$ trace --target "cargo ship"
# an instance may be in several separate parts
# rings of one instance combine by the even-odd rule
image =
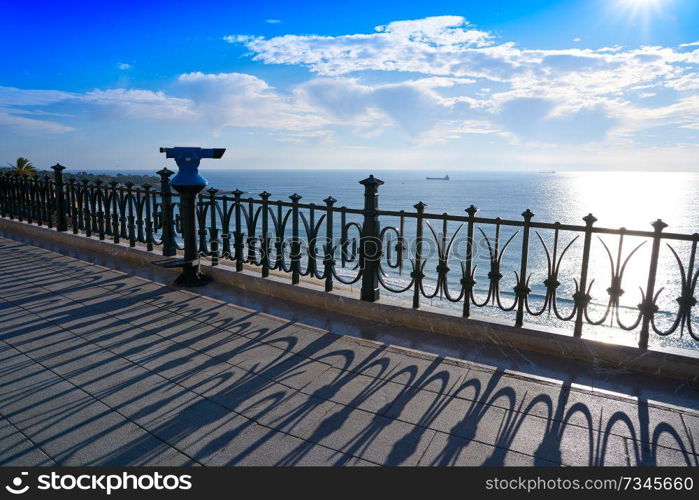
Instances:
[[[426,177],[426,180],[441,180],[446,181],[450,180],[450,179],[448,175],[443,176],[445,177]]]

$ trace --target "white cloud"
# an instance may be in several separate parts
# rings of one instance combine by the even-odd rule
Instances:
[[[622,91],[631,85],[663,79],[670,81],[692,71],[682,65],[699,63],[699,50],[692,52],[679,52],[670,48],[650,47],[628,50],[620,48],[540,50],[519,48],[511,42],[494,45],[492,34],[471,28],[465,19],[454,15],[413,21],[401,21],[378,27],[376,33],[338,36],[334,37],[311,35],[304,36],[288,35],[266,39],[261,37],[235,36],[225,37],[228,42],[243,44],[255,54],[254,59],[269,64],[285,64],[302,65],[321,75],[333,76],[370,70],[409,72],[435,76],[478,78],[511,84],[513,90],[534,88],[545,91],[552,87],[566,87],[571,95],[581,92],[597,95]]]
[[[451,122],[473,117],[474,113],[468,103],[463,100],[442,97],[433,89],[454,86],[454,79],[434,78],[407,81],[400,83],[369,86],[354,79],[346,78],[319,78],[310,81],[298,88],[296,93],[300,100],[327,115],[328,119],[338,125],[350,125],[359,133],[372,135],[392,125],[396,125],[410,137],[414,138],[431,130],[440,122]]]
[[[62,133],[74,130],[73,128],[53,121],[39,120],[5,112],[0,107],[0,129],[5,128],[29,134]]]
[[[524,140],[545,143],[580,143],[604,141],[617,120],[609,110],[602,105],[580,108],[557,108],[555,102],[540,98],[518,98],[504,102],[494,121],[503,125],[505,129]]]
[[[650,47],[628,50],[618,47],[595,49],[571,49],[549,50],[521,49],[511,42],[495,44],[493,34],[473,28],[464,18],[457,16],[441,16],[411,21],[398,21],[376,28],[376,33],[333,36],[305,35],[287,35],[269,38],[233,35],[224,38],[231,43],[243,44],[254,53],[254,59],[269,64],[289,64],[306,66],[312,71],[321,75],[340,75],[369,70],[414,72],[431,75],[478,78],[514,83],[541,83],[552,79],[559,84],[572,73],[580,76],[576,86],[600,87],[599,81],[608,86],[617,81],[611,90],[620,90],[632,82],[678,77],[684,72],[683,64],[699,62],[699,51],[679,52],[670,48]]]
[[[76,99],[81,102],[93,105],[93,110],[99,114],[114,115],[135,118],[141,118],[163,120],[177,119],[192,115],[191,102],[186,99],[171,97],[162,92],[155,92],[148,90],[109,89],[111,90],[94,90],[81,95]]]
[[[410,71],[442,75],[454,75],[447,66],[447,61],[441,62],[443,68],[437,68],[435,63],[440,63],[433,57],[441,52],[458,51],[471,47],[483,47],[491,44],[491,35],[483,31],[465,28],[469,25],[464,18],[457,16],[440,16],[414,21],[398,21],[374,28],[377,33],[370,34],[344,35],[335,37],[311,35],[307,36],[287,35],[268,39],[241,35],[226,36],[225,40],[231,43],[242,43],[256,54],[255,59],[266,63],[283,64],[301,64],[322,75],[338,75],[351,72],[373,69]]]
[[[127,70],[131,68],[131,64],[127,63],[118,63],[117,66],[118,69],[123,70]]]
[[[318,127],[326,123],[310,110],[296,103],[289,97],[282,96],[264,81],[252,75],[239,73],[225,73],[211,74],[195,72],[179,75],[178,80],[181,89],[194,103],[193,109],[202,119],[211,124],[219,131],[224,127],[257,127],[284,130],[306,130]]]
[[[335,80],[314,80],[302,87],[310,103],[339,119],[375,122],[382,116],[414,135],[457,120],[491,120],[492,126],[480,129],[507,133],[522,140],[581,142],[606,140],[614,129],[638,114],[634,100],[644,99],[637,90],[665,87],[680,92],[696,91],[699,79],[699,49],[690,51],[659,46],[551,49],[522,49],[512,42],[500,42],[489,32],[477,29],[460,16],[441,16],[408,21],[397,21],[375,28],[375,33],[332,36],[308,35],[287,35],[269,38],[233,35],[224,38],[230,43],[241,44],[251,51],[255,60],[268,64],[300,65],[321,76],[334,76]],[[426,76],[415,80],[370,87],[361,83],[363,73],[377,71]],[[517,106],[527,103],[545,103],[549,108],[534,127],[518,126]],[[457,85],[455,78],[472,84],[475,91],[447,92],[443,89]],[[415,81],[420,81],[425,92],[417,91]],[[689,43],[679,46],[686,49],[697,44]],[[665,101],[673,98],[664,94]]]
[[[280,24],[281,22],[281,20],[277,19],[267,19],[266,18],[265,23],[272,24]]]
[[[71,99],[79,95],[75,93],[55,90],[44,90],[22,89],[11,87],[0,87],[0,106],[34,106],[47,105]]]
[[[334,36],[290,35],[269,38],[232,35],[225,40],[246,46],[256,60],[269,64],[288,64],[308,67],[314,77],[281,90],[250,73],[182,73],[166,90],[126,89],[97,89],[83,93],[54,90],[29,90],[0,87],[0,124],[25,130],[68,131],[71,127],[56,122],[66,113],[102,119],[180,121],[218,135],[228,128],[258,128],[270,133],[275,140],[288,143],[327,144],[378,142],[382,136],[420,146],[449,141],[479,139],[521,145],[609,144],[619,147],[633,143],[643,131],[659,127],[676,127],[686,141],[699,121],[695,92],[699,87],[699,51],[692,42],[676,48],[651,46],[635,48],[624,47],[547,49],[522,48],[475,27],[459,16],[442,16],[409,21],[397,21],[376,27],[373,33]]]
[[[82,110],[99,119],[127,118],[165,120],[178,119],[184,116],[192,115],[191,102],[185,99],[168,96],[164,93],[147,90],[112,89],[106,90],[97,89],[83,93],[48,90],[21,89],[10,87],[0,87],[0,125],[23,132],[40,132],[52,133],[72,131],[74,127],[56,122],[27,118],[27,115],[39,116],[74,117],[75,113],[69,113],[52,111],[52,106],[70,107],[71,110],[78,112]]]
[[[694,129],[699,122],[699,95],[691,95],[679,99],[675,102],[666,106],[649,107],[629,106],[625,111],[625,127],[629,130],[633,131],[656,127],[672,125],[683,128]]]
[[[667,87],[674,89],[678,91],[691,91],[699,89],[699,73],[693,73],[691,74],[687,74],[666,83]]]

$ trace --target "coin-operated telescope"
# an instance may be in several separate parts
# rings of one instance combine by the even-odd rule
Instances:
[[[209,183],[198,171],[200,160],[205,158],[220,159],[225,152],[225,148],[174,147],[170,148],[161,147],[160,152],[166,154],[166,158],[174,158],[178,167],[178,173],[168,182],[180,195],[180,209],[182,236],[184,243],[184,259],[175,259],[158,263],[164,267],[182,267],[183,271],[175,282],[187,286],[197,286],[205,284],[208,280],[206,276],[201,273],[200,268],[196,241],[195,210],[196,195]]]
[[[160,152],[166,154],[166,158],[175,160],[179,170],[177,174],[170,180],[170,184],[174,187],[181,186],[199,186],[203,189],[208,183],[205,178],[198,173],[200,160],[205,158],[220,159],[226,150],[222,148],[177,147],[169,148],[161,147]]]

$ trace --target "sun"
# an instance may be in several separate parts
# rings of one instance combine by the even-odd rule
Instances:
[[[625,20],[628,26],[635,29],[639,29],[647,36],[655,19],[662,15],[666,8],[671,7],[674,0],[617,0],[608,4],[616,18]]]
[[[664,0],[619,0],[619,3],[635,11],[645,10],[650,9],[658,9]]]

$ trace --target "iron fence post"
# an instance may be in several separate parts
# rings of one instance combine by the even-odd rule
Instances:
[[[12,191],[12,180],[10,172],[1,174],[3,176],[4,192],[4,206],[5,213],[12,221],[14,218],[14,211]]]
[[[424,211],[427,206],[424,202],[419,202],[413,207],[417,210],[416,229],[416,251],[415,255],[414,268],[411,275],[414,281],[413,303],[412,307],[416,309],[419,308],[422,280],[424,277],[422,259],[423,235],[423,219]]]
[[[43,175],[43,200],[44,204],[43,209],[43,217],[46,224],[48,228],[53,228],[52,214],[50,208],[52,204],[51,183],[49,175]]]
[[[382,250],[380,239],[380,227],[378,211],[378,189],[384,182],[371,175],[359,183],[365,187],[364,200],[365,198],[360,247],[360,268],[362,273],[361,300],[373,302],[378,300],[380,296],[379,285],[379,268]]]
[[[269,277],[270,259],[269,255],[270,253],[269,224],[269,199],[271,193],[264,191],[258,195],[262,200],[262,217],[261,240],[261,249],[262,253],[261,258],[261,263],[262,269],[261,273],[262,277]]]
[[[306,274],[312,278],[316,278],[318,265],[317,260],[317,234],[315,222],[315,213],[316,207],[314,203],[310,203],[309,214],[309,219],[307,223],[307,267]]]
[[[79,213],[78,217],[79,221],[79,228],[84,231],[85,236],[90,237],[92,233],[90,225],[90,216],[89,197],[88,186],[89,182],[87,179],[83,179],[79,182],[83,186],[78,188],[80,195],[79,199],[82,200],[79,205]]]
[[[212,187],[208,189],[210,208],[210,226],[209,230],[210,234],[210,251],[212,266],[218,265],[220,256],[219,249],[219,231],[217,225],[217,204],[215,196],[218,190]]]
[[[63,232],[67,231],[67,221],[65,211],[65,197],[63,177],[62,171],[66,168],[58,163],[50,168],[54,171],[55,203],[56,217],[56,231]]]
[[[300,271],[301,247],[299,233],[299,211],[298,202],[303,197],[295,193],[289,197],[292,202],[292,236],[290,257],[291,261],[292,284],[298,284],[300,280]]]
[[[133,183],[129,181],[125,183],[126,191],[126,205],[127,210],[124,216],[126,220],[127,226],[127,235],[129,242],[129,247],[135,247],[136,242],[134,209],[133,204]]]
[[[143,187],[136,186],[135,191],[135,199],[136,221],[136,241],[140,243],[145,243],[146,241],[144,229],[144,214],[145,202],[146,198],[141,188]]]
[[[7,190],[8,183],[7,178],[9,174],[3,173],[5,172],[0,172],[0,216],[5,217],[8,215]]]
[[[5,196],[7,186],[6,182],[6,175],[4,172],[0,172],[0,216],[4,217],[7,215],[6,198],[6,194]]]
[[[256,235],[257,225],[257,217],[255,217],[255,212],[254,201],[252,197],[247,199],[248,207],[247,214],[248,212],[248,218],[246,219],[247,233],[246,243],[247,245],[247,261],[254,265],[256,261],[257,251],[257,239]]]
[[[19,177],[15,175],[10,174],[9,183],[10,202],[11,208],[10,212],[12,220],[16,217],[18,220],[21,220],[20,213],[21,208],[19,200],[20,200],[19,185]]]
[[[98,178],[95,182],[96,191],[95,198],[96,196],[97,218],[97,223],[99,239],[104,241],[106,232],[105,225],[105,198],[102,186],[103,182]]]
[[[27,200],[28,194],[26,179],[27,179],[27,174],[23,174],[20,176],[18,176],[20,189],[19,191],[20,215],[19,220],[22,221],[27,219],[28,209],[29,204]]]
[[[70,208],[71,224],[73,234],[78,234],[79,232],[78,216],[79,210],[78,212],[77,198],[78,194],[75,192],[79,189],[75,187],[77,180],[72,177],[68,179],[69,204]]]
[[[44,209],[45,205],[43,197],[43,184],[41,178],[37,173],[33,177],[35,189],[34,198],[35,196],[35,215],[37,222],[38,226],[43,226],[44,220]]]
[[[116,181],[112,181],[108,184],[110,185],[112,197],[111,196],[112,208],[111,220],[112,232],[112,239],[114,243],[119,243],[120,239],[121,233],[119,225],[119,209],[120,205],[118,199],[118,194],[117,190],[118,182]]]
[[[162,231],[161,237],[162,241],[162,256],[172,256],[176,255],[177,248],[175,240],[174,219],[174,213],[172,201],[172,193],[169,181],[170,177],[174,172],[166,168],[157,172],[161,180],[161,188],[160,192],[161,204],[161,212],[160,219]]]
[[[13,191],[13,203],[14,211],[15,215],[19,221],[23,221],[23,199],[22,184],[22,180],[20,175],[13,175],[12,183]]]
[[[476,283],[472,276],[474,243],[475,216],[479,209],[472,204],[465,210],[469,216],[467,231],[467,246],[466,263],[463,269],[461,282],[464,292],[463,317],[470,317],[471,294]]]
[[[37,219],[36,210],[37,206],[36,197],[37,190],[36,181],[39,175],[33,175],[30,177],[25,177],[27,181],[28,189],[28,199],[29,203],[28,218],[28,223],[32,223]]]
[[[592,226],[597,220],[591,213],[582,219],[586,224],[584,239],[583,251],[581,269],[580,281],[578,289],[573,297],[577,311],[574,329],[574,337],[579,338],[582,336],[582,329],[585,310],[591,298],[587,292],[587,282],[589,262],[592,232]]]
[[[332,196],[328,196],[324,201],[326,204],[326,240],[324,248],[324,258],[323,263],[324,265],[325,291],[329,292],[333,290],[333,272],[335,264],[335,252],[333,226],[333,206],[336,201]]]
[[[348,260],[348,252],[347,248],[349,244],[348,238],[348,234],[346,216],[346,207],[340,207],[340,246],[341,266],[343,269],[346,265]]]
[[[523,325],[523,320],[526,300],[531,290],[527,285],[527,269],[528,253],[530,226],[531,220],[535,214],[528,209],[521,214],[524,219],[521,260],[520,265],[520,272],[519,281],[514,290],[517,298],[518,304],[515,326],[520,327]]]
[[[650,323],[655,313],[658,309],[655,303],[655,285],[662,232],[668,225],[660,219],[658,219],[652,223],[654,229],[653,246],[652,246],[648,280],[643,302],[638,305],[640,311],[643,317],[641,330],[639,338],[639,348],[643,349],[647,349],[649,340]]]
[[[206,195],[200,192],[195,200],[195,216],[198,226],[197,235],[198,233],[198,251],[202,255],[207,255],[209,252],[209,247],[207,243],[207,233],[206,222],[209,206],[209,202],[207,199]]]
[[[152,210],[151,203],[151,185],[146,182],[143,186],[144,190],[145,214],[145,239],[148,252],[153,250],[154,239],[153,234],[154,228],[151,210]],[[101,237],[100,239],[103,239],[102,229],[100,229]]]
[[[241,224],[242,224],[242,217],[241,196],[243,193],[241,190],[237,189],[231,193],[234,195],[235,203],[234,207],[235,213],[235,223],[234,246],[234,255],[236,271],[242,271],[243,269],[244,258],[243,253],[243,236]]]

